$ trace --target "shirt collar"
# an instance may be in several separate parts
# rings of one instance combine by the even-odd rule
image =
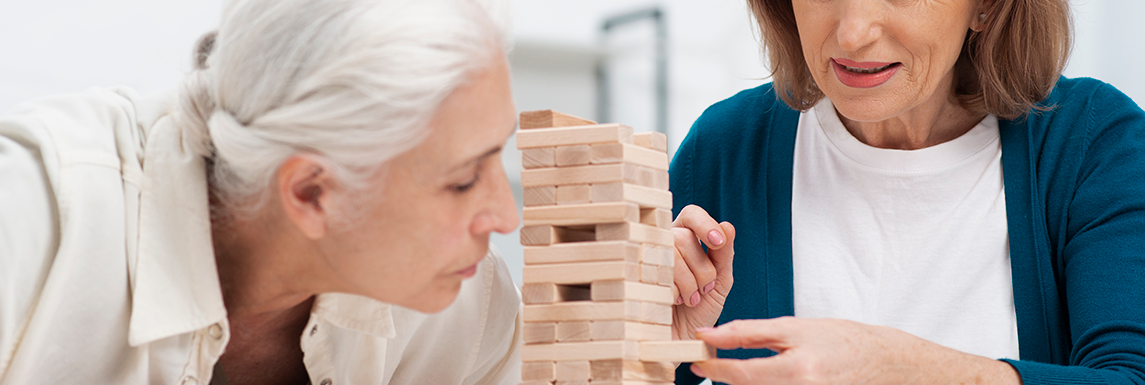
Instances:
[[[392,305],[388,304],[366,297],[341,293],[326,293],[318,296],[312,308],[312,313],[337,327],[382,338],[390,339],[396,337],[396,330],[392,314]]]
[[[140,199],[138,253],[129,334],[129,345],[138,346],[160,339],[196,330],[225,319],[226,315],[216,268],[212,243],[205,162],[184,142],[181,131],[169,117],[160,117],[149,127],[140,127],[146,132],[143,162],[143,182]]]

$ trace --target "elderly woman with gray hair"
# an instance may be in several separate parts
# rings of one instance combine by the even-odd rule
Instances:
[[[517,127],[505,55],[505,34],[493,16],[502,4],[480,5],[470,0],[240,0],[229,3],[218,31],[203,38],[194,56],[196,65],[176,100],[143,98],[126,89],[102,89],[30,102],[0,123],[0,384],[483,384],[519,383],[520,301],[502,259],[488,247],[489,233],[515,230],[518,216],[500,158],[501,148]],[[689,303],[677,305],[678,336],[714,323],[719,312],[696,304],[716,289],[713,262],[730,261],[734,230],[716,223],[700,210],[684,216],[676,232],[706,234],[707,252],[696,241],[681,246],[698,271],[681,262],[676,276],[686,277]]]
[[[700,117],[673,160],[671,182],[677,208],[692,203],[737,226],[736,286],[726,296],[719,327],[698,331],[698,337],[721,348],[721,357],[679,370],[680,383],[699,382],[692,374],[734,384],[946,384],[1142,384],[1145,375],[1145,112],[1124,94],[1099,80],[1060,78],[1070,47],[1070,14],[1067,0],[749,0],[775,80],[713,105]]]

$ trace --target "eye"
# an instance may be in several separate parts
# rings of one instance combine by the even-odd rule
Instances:
[[[463,194],[468,192],[476,185],[480,178],[479,177],[480,174],[474,174],[473,178],[469,181],[461,184],[456,184],[449,186],[450,190],[454,191],[456,193]]]

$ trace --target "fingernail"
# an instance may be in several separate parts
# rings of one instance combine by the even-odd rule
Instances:
[[[677,305],[682,304],[684,303],[682,295],[679,295],[675,301],[676,306]]]
[[[723,236],[716,230],[713,230],[708,233],[708,239],[712,245],[718,246],[723,244],[724,240]]]
[[[691,364],[691,371],[696,375],[700,377],[705,377],[706,379],[706,376],[699,366],[695,364]]]
[[[695,329],[695,333],[704,333],[709,332],[715,330],[715,328],[713,327],[703,327]]]
[[[693,293],[693,294],[690,298],[690,302],[691,306],[695,306],[699,304],[701,297],[699,291],[697,291]]]
[[[706,294],[711,292],[714,288],[715,283],[714,281],[708,284],[703,287],[703,292]]]

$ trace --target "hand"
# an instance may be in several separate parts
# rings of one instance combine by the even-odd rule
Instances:
[[[692,204],[683,208],[674,223],[675,250],[673,297],[677,299],[673,308],[673,338],[683,340],[694,339],[694,330],[714,325],[722,311],[725,300],[733,284],[732,267],[734,248],[735,228],[728,222],[718,223],[703,209]],[[706,253],[702,245],[708,246]]]
[[[693,374],[731,384],[858,384],[956,383],[1021,384],[1021,379],[1013,368],[1004,362],[959,352],[889,327],[875,326],[844,320],[783,317],[778,319],[733,321],[716,328],[699,330],[696,336],[719,349],[764,348],[778,352],[774,357],[743,360],[727,359],[713,359],[692,365]]]

